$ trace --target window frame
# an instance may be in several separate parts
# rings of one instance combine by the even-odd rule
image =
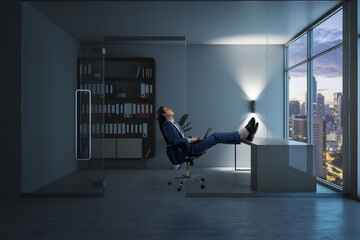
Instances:
[[[312,56],[313,50],[312,42],[313,40],[313,30],[322,23],[340,11],[344,9],[343,3],[341,3],[326,13],[310,25],[301,31],[285,44],[284,45],[284,86],[285,91],[284,96],[285,97],[284,122],[286,123],[284,127],[284,138],[289,140],[289,84],[288,79],[290,71],[304,64],[307,64],[307,103],[312,103],[313,87],[312,81],[313,69],[313,60],[318,58],[339,48],[343,47],[344,39],[343,36],[342,42],[334,46],[316,54],[317,55]],[[296,64],[289,66],[289,46],[299,39],[305,35],[307,33],[307,50],[306,59]],[[313,145],[313,104],[307,104],[307,121],[308,143]],[[316,176],[318,183],[325,185],[330,188],[336,191],[343,191],[344,183],[344,170],[343,173],[343,187],[334,184],[330,182],[324,180]],[[343,83],[344,81],[344,75],[343,77]],[[344,35],[344,28],[343,33]],[[344,16],[344,10],[343,13]]]

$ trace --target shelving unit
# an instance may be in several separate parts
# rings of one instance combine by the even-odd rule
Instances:
[[[105,159],[119,160],[124,159],[142,159],[153,158],[155,154],[155,76],[155,62],[153,58],[119,58],[105,58],[105,84],[102,84],[102,74],[95,72],[102,67],[97,66],[102,63],[100,59],[92,58],[83,58],[79,66],[78,88],[91,90],[92,94],[92,145],[92,157],[96,158],[103,154]],[[89,65],[91,70],[89,75]]]

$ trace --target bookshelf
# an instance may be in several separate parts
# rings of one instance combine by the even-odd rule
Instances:
[[[103,77],[100,72],[102,62],[100,58],[83,58],[78,63],[79,74],[78,77],[78,88],[83,89],[89,89],[92,94],[92,124],[91,128],[92,144],[92,158],[99,158],[103,157],[106,159],[116,160],[127,159],[142,159],[153,158],[155,154],[155,64],[154,58],[127,58],[107,57],[105,60],[105,81],[103,84]]]

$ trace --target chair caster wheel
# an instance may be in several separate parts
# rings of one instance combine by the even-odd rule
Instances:
[[[183,190],[180,188],[177,189],[178,193],[179,192]]]
[[[201,178],[201,181],[204,182],[206,180],[203,178]]]
[[[202,184],[201,187],[201,189],[204,189],[205,187],[206,186]]]
[[[172,183],[173,182],[168,182],[168,185],[171,185]]]

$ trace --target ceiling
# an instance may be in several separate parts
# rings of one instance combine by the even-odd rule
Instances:
[[[138,1],[132,2],[107,2],[86,1],[76,2],[32,2],[30,3],[81,42],[94,42],[101,41],[105,36],[112,37],[138,36],[145,37],[164,37],[185,36],[186,44],[283,44],[287,42],[297,34],[339,3],[335,1],[268,1],[227,1],[223,2],[213,1],[208,2],[204,1],[176,1],[172,2],[168,1],[154,2],[149,1],[143,2]]]

